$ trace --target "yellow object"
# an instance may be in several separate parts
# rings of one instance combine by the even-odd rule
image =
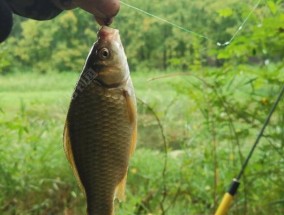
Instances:
[[[223,198],[215,214],[216,215],[226,215],[231,204],[233,200],[233,196],[231,194],[227,193],[226,193]]]

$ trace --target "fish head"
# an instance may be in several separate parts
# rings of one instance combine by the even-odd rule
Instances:
[[[98,40],[95,44],[93,50],[91,54],[91,59],[93,66],[94,71],[95,69],[96,75],[95,80],[100,83],[104,86],[109,87],[115,87],[120,85],[128,79],[129,75],[129,69],[126,56],[124,50],[120,37],[119,30],[104,26],[98,31]]]

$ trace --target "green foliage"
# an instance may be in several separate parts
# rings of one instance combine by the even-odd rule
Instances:
[[[147,82],[151,78],[161,76],[161,73],[147,72],[133,73],[133,79],[139,101],[139,134],[138,147],[129,167],[126,202],[116,204],[117,214],[212,214],[231,180],[240,170],[241,162],[248,152],[283,82],[283,67],[276,65],[270,65],[263,68],[240,66],[233,70],[207,69],[190,73],[180,73],[170,78],[163,78]],[[0,102],[1,106],[0,117],[0,206],[0,214],[60,214],[64,213],[83,214],[85,210],[84,194],[80,191],[63,152],[62,137],[65,116],[73,87],[78,75],[65,73],[39,75],[33,72],[25,74],[9,74],[0,78]],[[284,129],[283,102],[281,102],[269,126],[246,171],[230,214],[283,214],[283,165]],[[163,142],[159,125],[152,111],[159,117],[167,142]]]
[[[284,30],[283,2],[278,0],[262,1],[231,43],[227,46],[217,46],[217,42],[224,43],[230,40],[256,3],[256,1],[241,2],[236,0],[224,1],[155,1],[128,1],[128,3],[193,31],[189,33],[161,21],[156,18],[145,15],[123,5],[112,26],[119,29],[132,71],[139,71],[132,74],[138,100],[139,120],[138,147],[129,167],[126,202],[116,204],[117,214],[131,215],[158,214],[213,214],[230,182],[237,174],[280,88],[284,82],[283,46],[284,42]],[[62,131],[71,93],[78,77],[73,73],[64,71],[80,71],[90,47],[95,40],[98,27],[91,16],[79,10],[65,12],[52,21],[38,22],[16,17],[13,35],[4,43],[0,45],[0,208],[0,214],[85,214],[85,203],[83,195],[79,189],[64,155],[62,144]],[[240,189],[229,214],[283,214],[284,125],[283,103],[281,101],[242,179]],[[166,71],[154,73],[153,68]]]
[[[81,17],[82,11],[67,11],[55,19],[50,21],[44,21],[40,22],[32,20],[25,19],[20,22],[20,34],[11,37],[1,46],[0,50],[4,55],[6,50],[11,56],[8,61],[8,65],[13,64],[13,68],[21,68],[18,70],[30,70],[41,73],[45,73],[51,71],[80,71],[84,62],[85,58],[92,43],[96,38],[95,34],[91,34],[87,31],[85,29],[83,25],[86,21],[83,14],[79,21],[77,17]],[[2,67],[1,71],[4,71],[4,64],[1,63]],[[81,38],[85,38],[87,36],[92,39],[79,39]]]
[[[138,70],[145,67],[150,68],[166,69],[171,68],[184,70],[191,69],[198,69],[202,66],[217,66],[225,62],[232,63],[252,63],[263,64],[266,59],[272,62],[280,62],[283,58],[283,47],[278,44],[283,44],[284,27],[283,4],[279,1],[269,0],[260,4],[245,24],[241,26],[253,7],[256,1],[242,2],[236,0],[224,1],[216,1],[206,0],[201,2],[175,1],[167,0],[155,3],[149,0],[142,1],[128,1],[127,3],[188,29],[193,32],[186,32],[156,18],[144,14],[122,4],[121,9],[112,26],[119,29],[128,57],[132,70]],[[8,71],[10,65],[19,69],[27,68],[41,73],[49,71],[80,71],[87,53],[92,44],[96,39],[96,32],[99,26],[95,22],[91,16],[81,10],[65,11],[52,21],[39,22],[16,17],[13,33],[9,40],[0,46],[1,60],[0,72]],[[240,25],[242,30],[227,48],[217,47],[217,43],[226,43],[231,39]]]
[[[3,46],[1,50],[0,48],[0,75],[4,74],[11,66],[12,63],[10,62],[12,61],[10,56],[9,55],[7,50],[7,46],[4,46],[4,48]]]
[[[255,25],[250,26],[246,27],[247,31],[243,34],[239,35],[235,42],[223,50],[218,53],[218,59],[228,59],[230,64],[247,63],[249,62],[254,63],[259,63],[263,64],[272,61],[281,61],[283,58],[283,48],[278,45],[284,43],[284,35],[282,30],[280,30],[284,28],[284,21],[283,8],[281,11],[281,4],[277,5],[269,1],[270,5],[274,5],[272,10],[271,7],[273,6],[269,6],[270,10],[265,10],[263,11],[268,17],[264,19],[262,14],[257,14],[256,21]]]

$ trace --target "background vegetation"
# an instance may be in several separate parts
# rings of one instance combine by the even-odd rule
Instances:
[[[284,81],[284,5],[283,1],[275,0],[261,1],[246,23],[241,25],[258,1],[189,1],[151,0],[138,1],[128,0],[127,3],[166,19],[195,32],[189,33],[123,5],[113,26],[119,29],[127,54],[138,99],[139,117],[139,132],[138,147],[129,167],[127,194],[127,201],[116,205],[117,214],[125,215],[142,214],[185,214],[213,214],[219,202],[231,181],[235,177]],[[16,17],[12,36],[4,43],[0,45],[0,214],[83,214],[85,210],[84,198],[78,187],[64,155],[62,144],[62,132],[67,109],[71,94],[90,47],[95,40],[98,27],[89,15],[79,10],[65,12],[52,21],[38,22]],[[239,192],[229,213],[234,215],[253,214],[284,214],[284,103],[280,102],[267,130],[242,179]],[[231,40],[239,26],[241,31]]]

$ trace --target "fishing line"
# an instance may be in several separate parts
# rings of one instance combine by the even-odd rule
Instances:
[[[249,13],[242,23],[238,28],[233,35],[230,40],[224,43],[217,42],[217,46],[228,46],[235,38],[238,34],[243,28],[243,27],[246,23],[250,17],[254,12],[259,5],[261,1],[262,0],[259,0],[254,6],[252,10]]]
[[[206,36],[196,32],[183,27],[167,20],[163,18],[153,14],[141,9],[129,4],[122,1],[120,1],[122,4],[141,13],[142,13],[157,19],[170,25],[188,33],[207,40],[211,40],[210,38]],[[254,6],[242,23],[237,29],[231,38],[231,39],[224,43],[218,42],[215,44],[220,47],[228,46],[235,38],[243,28],[243,27],[247,22],[250,17],[258,7],[260,3],[263,0],[258,0],[258,1]]]
[[[211,39],[203,35],[193,31],[185,28],[181,26],[169,21],[165,19],[150,13],[146,11],[136,7],[128,4],[122,1],[120,1],[122,4],[128,7],[138,11],[142,13],[157,19],[168,24],[180,29],[186,32],[194,35],[198,37],[204,38],[208,40],[209,40]]]

